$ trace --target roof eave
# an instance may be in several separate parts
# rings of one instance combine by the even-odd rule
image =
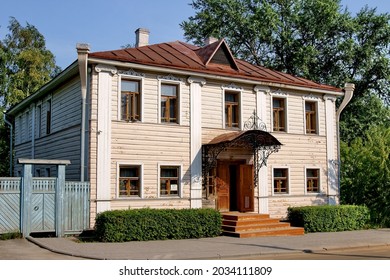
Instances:
[[[260,80],[248,77],[232,77],[231,75],[219,73],[215,74],[204,73],[208,70],[200,71],[194,70],[184,69],[177,67],[171,67],[165,64],[164,67],[154,65],[146,64],[142,64],[130,62],[126,62],[99,58],[89,57],[88,62],[93,63],[99,64],[99,63],[118,66],[121,67],[136,68],[151,71],[161,72],[182,75],[190,75],[199,77],[206,78],[221,80],[231,83],[241,83],[246,84],[267,86],[272,87],[289,89],[301,91],[310,91],[314,93],[329,94],[337,96],[343,96],[344,92],[340,89],[336,90],[332,90],[322,89],[317,87],[307,86],[299,86],[286,84],[267,81],[260,81]]]
[[[14,116],[15,115],[20,111],[36,100],[40,98],[68,79],[74,76],[78,73],[78,61],[76,60],[64,70],[50,81],[44,85],[37,91],[9,109],[7,110],[6,114],[10,116]]]

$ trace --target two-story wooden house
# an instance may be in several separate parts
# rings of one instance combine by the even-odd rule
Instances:
[[[343,90],[254,65],[234,57],[225,41],[219,40],[200,47],[178,41],[148,46],[148,30],[137,29],[137,47],[117,50],[91,53],[88,45],[77,44],[78,59],[50,82],[7,112],[7,116],[15,121],[15,158],[71,159],[66,175],[68,179],[91,181],[91,221],[98,212],[111,209],[134,208],[191,208],[214,207],[222,211],[233,211],[267,213],[275,217],[285,217],[287,207],[301,205],[335,204],[338,200],[338,115],[352,95],[353,85],[347,84]],[[49,176],[53,171],[50,167],[40,166],[35,169],[35,176]],[[342,107],[336,110],[336,99],[345,97]],[[21,172],[21,166],[15,165],[15,172]]]

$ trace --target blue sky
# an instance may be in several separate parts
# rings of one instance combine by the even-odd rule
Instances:
[[[27,22],[35,26],[46,39],[46,46],[55,55],[57,64],[64,69],[76,59],[75,43],[90,43],[92,51],[100,51],[117,49],[126,44],[133,44],[135,40],[134,31],[139,27],[144,27],[150,29],[150,44],[180,40],[184,41],[183,32],[179,24],[195,13],[189,4],[192,0],[69,0],[18,0],[14,1],[2,0],[0,11],[0,41],[8,32],[7,28],[10,16],[15,17],[23,26]],[[354,14],[367,4],[370,7],[377,7],[379,12],[390,12],[390,0],[342,0],[342,5],[347,5],[349,10]]]

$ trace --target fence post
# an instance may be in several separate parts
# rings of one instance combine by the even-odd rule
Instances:
[[[59,237],[63,237],[64,235],[64,212],[63,202],[64,198],[65,182],[65,165],[58,165],[57,168],[58,175],[56,185],[56,199],[55,197],[56,203],[55,202],[56,212],[56,218],[55,222],[56,236]]]
[[[23,174],[21,188],[20,208],[21,210],[21,219],[20,223],[22,236],[25,237],[29,236],[31,231],[31,207],[32,185],[32,164],[24,164],[23,169]]]

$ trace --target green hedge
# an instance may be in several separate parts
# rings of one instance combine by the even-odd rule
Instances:
[[[98,240],[105,242],[114,242],[137,241],[175,239],[183,239],[212,237],[220,235],[221,231],[222,218],[219,212],[213,209],[152,209],[147,208],[143,209],[106,211],[97,215],[95,226],[95,233]]]
[[[323,206],[292,207],[288,208],[288,219],[293,226],[304,227],[305,232],[330,232],[341,231],[356,230],[365,228],[369,225],[370,215],[369,210],[366,206],[343,205],[333,206],[325,205]]]

